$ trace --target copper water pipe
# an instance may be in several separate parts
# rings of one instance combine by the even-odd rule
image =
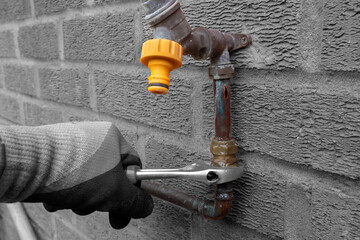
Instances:
[[[188,24],[177,0],[142,0],[144,6],[147,14],[145,18],[154,30],[154,38],[163,38],[175,41],[182,45],[184,54],[191,55],[196,59],[203,59],[210,58],[210,65],[208,69],[209,77],[213,80],[214,94],[215,124],[215,136],[211,144],[210,150],[213,155],[212,165],[220,167],[238,167],[236,156],[238,149],[236,141],[231,137],[230,98],[230,80],[233,76],[234,72],[234,68],[230,61],[229,52],[248,46],[251,42],[251,38],[247,34],[227,33],[222,33],[217,30],[211,30],[204,28],[199,28],[191,29],[190,25]],[[143,181],[141,187],[153,195],[159,198],[189,210],[197,212],[206,218],[213,219],[218,219],[227,215],[231,208],[233,196],[233,183],[231,182],[217,185],[215,189],[214,200],[210,201],[200,199],[182,192],[151,182]]]

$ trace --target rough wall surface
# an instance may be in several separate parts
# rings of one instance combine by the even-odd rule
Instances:
[[[360,240],[360,3],[356,0],[262,0],[256,1],[182,0],[181,4],[189,22],[194,27],[204,27],[251,34],[253,43],[251,47],[232,54],[232,60],[237,69],[231,86],[232,116],[232,132],[241,149],[239,158],[245,166],[245,173],[235,184],[235,198],[232,212],[222,220],[210,221],[156,199],[154,213],[146,219],[132,221],[126,229],[119,231],[110,229],[106,214],[96,213],[83,217],[77,216],[70,211],[46,212],[40,204],[25,204],[27,212],[40,239],[192,239],[239,239],[261,240],[280,239]],[[210,161],[209,147],[213,132],[212,82],[207,78],[206,61],[196,61],[184,56],[184,66],[172,73],[169,93],[165,97],[148,94],[146,79],[149,71],[139,63],[142,40],[151,38],[151,31],[142,18],[141,1],[121,0],[1,0],[0,5],[0,124],[37,125],[71,121],[102,120],[114,122],[129,142],[138,152],[146,167],[170,168],[179,167],[199,159]],[[213,188],[190,181],[170,180],[163,183],[205,198],[211,197]],[[0,207],[0,239],[18,240],[15,228],[3,203]]]

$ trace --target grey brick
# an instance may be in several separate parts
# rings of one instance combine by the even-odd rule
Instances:
[[[189,23],[194,27],[204,27],[212,29],[218,29],[224,32],[234,32],[250,34],[253,40],[252,46],[248,49],[241,50],[232,54],[232,61],[236,67],[243,66],[264,69],[292,69],[298,66],[298,58],[299,46],[297,33],[299,21],[298,17],[301,6],[300,1],[296,0],[284,1],[272,1],[264,0],[251,2],[234,0],[226,1],[211,0],[209,1],[187,1],[181,6]],[[186,60],[192,64],[203,65],[203,62],[196,62],[192,60]],[[198,20],[201,15],[201,21]]]
[[[309,240],[314,239],[311,223],[311,194],[310,190],[298,185],[294,184],[290,184],[287,188],[285,218],[284,222],[285,226],[285,233],[286,239],[297,240]]]
[[[302,8],[300,14],[300,23],[298,29],[299,53],[298,59],[300,63],[300,67],[304,70],[310,72],[319,72],[321,68],[321,54],[322,42],[323,14],[323,9],[324,1],[312,0],[305,0],[301,2]]]
[[[65,59],[70,60],[96,61],[117,62],[130,62],[134,60],[134,30],[133,13],[129,12],[128,13],[100,15],[95,17],[65,21],[63,25],[64,45],[64,49]]]
[[[186,240],[191,239],[191,233],[190,229],[191,225],[191,213],[189,212],[157,199],[155,199],[154,205],[154,210],[152,214],[148,217],[139,221],[139,229],[141,233],[148,237],[144,239],[153,239],[166,240],[171,239]]]
[[[232,209],[228,216],[228,218],[244,226],[271,237],[284,237],[284,215],[285,203],[286,179],[276,174],[265,174],[259,170],[247,169],[239,180],[234,182],[234,199]]]
[[[360,26],[359,4],[358,0],[332,0],[328,1],[325,1],[324,12],[324,19],[322,45],[322,62],[324,69],[332,71],[336,70],[339,71],[360,71],[360,31],[359,24]]]
[[[54,0],[50,1],[46,0],[34,0],[35,12],[37,16],[39,15],[50,14],[63,11],[67,9],[73,9],[80,8],[87,5],[85,0]]]
[[[97,103],[98,111],[134,121],[143,123],[163,129],[171,130],[180,133],[187,134],[191,134],[192,128],[192,124],[191,117],[192,115],[190,95],[191,96],[192,85],[190,80],[174,75],[170,83],[170,88],[171,94],[159,96],[152,94],[147,91],[147,75],[140,73],[126,73],[103,71],[95,71],[94,76]]]
[[[43,23],[45,24],[40,24],[32,26],[25,26],[20,28],[19,33],[18,39],[19,43],[19,47],[21,55],[25,57],[38,59],[45,60],[49,60],[58,59],[59,57],[57,30],[55,24],[51,23]]]
[[[356,240],[360,239],[360,199],[343,193],[339,190],[333,189],[334,190],[317,189],[313,191],[312,212],[312,225],[315,232],[315,239],[326,240],[352,239]]]
[[[24,103],[25,121],[25,125],[38,126],[38,125],[49,124],[57,123],[62,122],[62,115],[60,111],[54,110],[45,105],[39,106],[35,104],[29,103]]]
[[[271,239],[271,238],[257,232],[244,227],[243,226],[232,221],[228,218],[223,219],[219,220],[209,220],[205,219],[201,216],[195,215],[194,213],[193,217],[192,228],[191,236],[192,234],[192,240],[201,240],[205,239],[209,240],[214,239],[221,239],[252,240],[267,240]]]
[[[5,65],[4,68],[5,85],[7,89],[25,94],[32,96],[36,96],[36,91],[34,73],[34,69],[31,67],[26,66],[22,65]]]
[[[3,70],[2,66],[0,66],[0,88],[4,88],[4,79]]]
[[[30,17],[31,15],[30,6],[30,2],[26,0],[2,0],[0,3],[0,22],[6,22],[11,21],[22,20]]]
[[[10,58],[12,57],[16,57],[15,51],[14,36],[12,32],[10,31],[2,31],[4,32],[0,32],[0,57],[6,57]]]
[[[70,104],[71,105],[89,107],[90,102],[89,91],[89,82],[88,78],[89,74],[83,70],[71,69],[58,69],[41,68],[39,71],[39,75],[41,94],[43,98],[62,103]]]
[[[21,123],[20,108],[19,103],[15,98],[2,94],[0,94],[0,116],[9,120],[16,123]]]
[[[67,109],[63,112],[63,118],[64,122],[70,122],[89,121],[99,121],[99,115],[93,112],[89,113],[88,111],[79,111],[79,109],[78,108],[70,109],[71,108]]]
[[[358,95],[359,83],[357,74],[326,75],[316,74],[303,75],[303,73],[277,72],[273,73],[254,71],[249,71],[244,74],[238,75],[233,81],[231,93],[233,134],[243,148],[247,151],[253,151],[265,153],[277,158],[295,163],[311,166],[312,168],[339,174],[357,179],[360,175],[359,148],[360,130],[359,113],[360,103]],[[211,138],[213,126],[213,105],[211,101],[212,87],[209,83],[203,90],[204,114],[208,131],[205,131],[205,138]]]

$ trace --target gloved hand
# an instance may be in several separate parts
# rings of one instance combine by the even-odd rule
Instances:
[[[132,218],[143,218],[152,213],[153,203],[151,196],[143,190],[129,182],[124,169],[130,165],[137,165],[141,167],[141,162],[138,156],[125,140],[113,124],[104,122],[73,123],[51,125],[38,127],[22,127],[22,129],[13,129],[12,135],[23,139],[25,132],[31,141],[23,144],[30,144],[33,151],[28,154],[36,158],[37,165],[29,168],[37,173],[34,180],[24,183],[34,190],[31,194],[20,201],[27,202],[43,202],[45,208],[51,212],[63,209],[71,209],[75,214],[86,215],[96,211],[109,212],[109,218],[111,226],[116,229],[125,228]],[[5,140],[0,130],[3,145]],[[22,149],[16,153],[21,156]],[[29,156],[23,156],[24,160]],[[8,157],[6,161],[10,162]]]
[[[59,190],[47,193],[33,195],[25,200],[27,202],[42,202],[47,211],[52,212],[63,209],[72,209],[73,212],[79,215],[87,215],[93,213],[94,211],[109,212],[109,220],[112,227],[116,229],[121,229],[127,226],[132,218],[143,218],[151,214],[153,207],[153,202],[150,195],[138,187],[129,182],[124,171],[124,167],[131,165],[137,165],[141,167],[141,163],[139,158],[133,155],[121,155],[121,162],[117,166],[110,170],[93,178],[68,189]]]

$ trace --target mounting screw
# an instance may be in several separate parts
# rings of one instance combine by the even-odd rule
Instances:
[[[246,37],[244,35],[241,39],[241,43],[242,45],[246,45],[248,41]]]

